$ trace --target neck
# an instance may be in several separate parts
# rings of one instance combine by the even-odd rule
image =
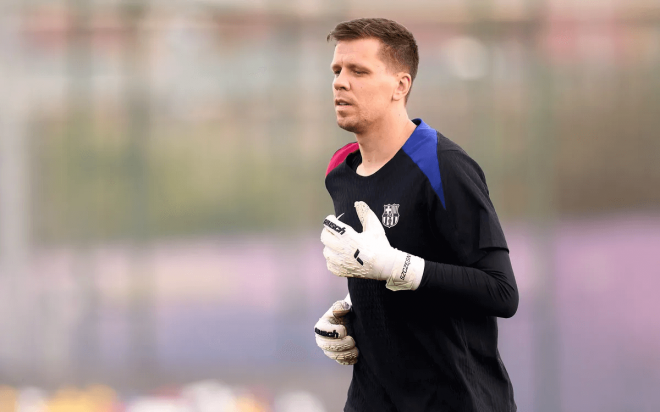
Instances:
[[[356,135],[362,158],[362,162],[358,167],[357,173],[364,176],[373,174],[377,171],[391,159],[393,158],[413,132],[417,126],[408,118],[407,112],[404,110],[394,115],[386,116],[379,121],[375,123],[366,131]]]

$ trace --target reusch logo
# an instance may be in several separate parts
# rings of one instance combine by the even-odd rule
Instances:
[[[324,225],[332,229],[338,233],[342,235],[345,233],[345,227],[341,227],[335,224],[329,220],[327,219],[324,220]]]
[[[315,328],[315,333],[320,335],[332,338],[339,338],[339,334],[334,330],[331,332],[324,331],[317,328]]]

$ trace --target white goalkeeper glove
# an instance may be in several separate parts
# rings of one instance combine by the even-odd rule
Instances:
[[[315,325],[316,341],[317,345],[324,351],[325,355],[343,365],[352,365],[356,363],[358,359],[359,352],[352,337],[347,335],[346,324],[349,322],[347,316],[351,310],[350,295],[345,300],[341,300],[334,303],[330,309],[323,315]]]
[[[362,233],[358,233],[346,224],[341,222],[333,215],[328,216],[324,222],[324,228],[321,235],[321,240],[325,246],[324,251],[328,269],[337,276],[373,279],[386,281],[386,287],[391,290],[415,290],[419,285],[424,271],[424,260],[418,257],[396,249],[390,246],[381,222],[365,202],[356,202],[355,206],[358,217],[363,227]]]

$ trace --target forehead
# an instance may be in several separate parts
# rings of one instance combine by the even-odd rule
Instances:
[[[379,53],[381,49],[381,41],[374,38],[362,38],[364,39],[348,40],[344,40],[337,42],[334,52],[334,55],[332,64],[353,63],[358,63],[358,62],[375,64],[380,65],[384,65]]]

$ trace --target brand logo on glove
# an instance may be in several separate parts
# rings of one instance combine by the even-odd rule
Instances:
[[[354,257],[360,265],[364,266],[364,262],[358,257],[360,252],[359,249],[357,249],[354,255]]]
[[[319,334],[319,335],[328,337],[333,338],[339,338],[339,334],[334,329],[332,332],[328,332],[315,328],[315,333]]]
[[[401,280],[404,280],[408,270],[411,260],[411,256],[409,253],[406,257],[402,270],[400,277]]]
[[[338,233],[343,235],[345,232],[345,227],[341,227],[335,224],[329,220],[327,219],[324,220],[324,225],[334,230]]]

